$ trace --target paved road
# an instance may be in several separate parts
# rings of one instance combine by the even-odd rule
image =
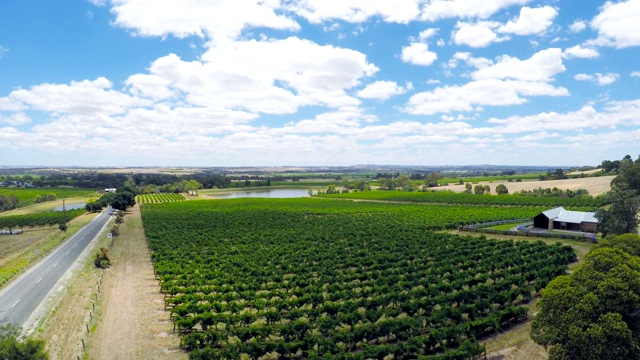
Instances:
[[[0,319],[6,318],[12,323],[21,327],[58,281],[71,266],[108,221],[113,210],[109,207],[67,241],[60,246],[47,258],[11,284],[0,293]]]

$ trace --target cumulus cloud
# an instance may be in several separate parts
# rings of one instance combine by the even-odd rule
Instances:
[[[505,25],[494,21],[479,21],[474,23],[464,22],[457,22],[453,37],[454,42],[459,45],[466,45],[476,48],[486,47],[492,43],[510,40],[509,35],[543,35],[553,23],[553,19],[558,15],[557,11],[553,8],[549,6],[536,8],[522,7],[519,15],[516,19],[508,21]]]
[[[632,77],[640,77],[640,71],[634,71],[629,75]]]
[[[533,115],[525,116],[516,115],[501,119],[493,118],[489,119],[488,123],[497,126],[493,128],[495,132],[504,134],[513,133],[521,133],[535,131],[574,131],[588,129],[597,129],[610,128],[618,126],[638,126],[640,122],[635,114],[640,110],[640,100],[631,100],[629,101],[612,101],[607,103],[603,111],[597,111],[593,106],[587,105],[576,111],[564,113],[550,112],[545,112]],[[599,132],[598,137],[603,134]]]
[[[498,106],[517,105],[527,102],[526,96],[569,96],[567,88],[555,87],[545,82],[490,79],[484,79],[457,86],[450,86],[440,87],[432,91],[418,93],[412,96],[404,108],[406,112],[417,115],[430,115],[438,113],[446,113],[454,111],[466,112],[472,111],[478,106]]]
[[[5,97],[1,97],[3,98],[0,98],[0,111],[19,111],[26,110],[27,108],[23,103],[14,98]]]
[[[395,82],[391,81],[377,81],[368,85],[363,89],[357,92],[357,96],[364,98],[382,100],[387,100],[392,96],[406,93],[408,89],[412,85],[408,84],[407,88],[400,86]]]
[[[505,55],[498,58],[496,63],[490,66],[484,66],[471,74],[472,78],[476,80],[487,79],[513,79],[527,81],[541,81],[545,82],[552,81],[555,75],[566,70],[562,62],[562,53],[561,49],[555,48],[550,48],[538,52],[528,59],[523,60]]]
[[[555,76],[565,70],[562,60],[562,50],[555,48],[540,51],[528,59],[523,60],[505,55],[497,58],[495,62],[485,58],[476,58],[467,52],[455,53],[448,66],[455,67],[459,60],[477,69],[470,74],[473,81],[463,85],[439,87],[432,91],[417,93],[411,97],[404,110],[412,114],[419,114],[430,115],[442,112],[447,113],[453,111],[469,112],[483,106],[498,106],[517,105],[527,102],[527,96],[569,96],[567,88],[554,86],[548,83],[553,81]]]
[[[359,100],[347,94],[346,90],[357,86],[362,78],[373,75],[379,68],[368,62],[365,55],[357,51],[328,45],[322,46],[307,40],[292,37],[287,39],[266,41],[239,41],[212,46],[198,61],[185,61],[173,54],[158,59],[151,64],[148,75],[135,75],[127,81],[134,93],[156,99],[165,99],[177,93],[184,97],[188,103],[196,106],[207,107],[213,106],[246,110],[252,112],[276,114],[294,113],[301,106],[321,105],[335,107],[358,105]]]
[[[72,81],[69,85],[63,84],[43,84],[34,86],[28,90],[24,89],[15,90],[10,93],[9,98],[25,105],[32,109],[60,114],[76,114],[80,115],[103,114],[119,114],[134,106],[145,106],[150,105],[149,101],[143,100],[115,90],[111,90],[112,83],[104,77],[100,77],[95,80]]]
[[[162,37],[170,35],[180,38],[191,36],[207,37],[221,41],[225,39],[235,39],[240,35],[243,29],[250,27],[263,27],[284,30],[298,30],[300,27],[298,23],[285,15],[278,13],[280,6],[279,1],[225,0],[204,2],[197,0],[184,0],[179,2],[168,0],[113,0],[111,11],[115,16],[114,25],[131,30],[138,36],[158,36]]]
[[[499,0],[487,1],[465,0],[431,0],[423,7],[422,12],[421,19],[430,21],[434,21],[442,19],[455,18],[475,18],[486,19],[499,11],[514,5],[523,5],[530,0]]]
[[[174,96],[174,92],[170,88],[170,81],[164,78],[151,74],[134,74],[127,79],[125,83],[126,85],[130,86],[130,91],[137,96],[149,98],[156,101],[168,99]]]
[[[498,32],[503,33],[521,35],[544,34],[553,23],[554,18],[557,16],[558,12],[553,7],[547,6],[536,8],[522,7],[519,15],[516,20],[511,20],[497,29]]]
[[[26,124],[30,122],[31,122],[31,118],[26,115],[25,113],[21,112],[17,113],[15,113],[5,117],[0,114],[0,123],[3,123],[14,126],[18,126]]]
[[[584,30],[587,26],[587,22],[583,20],[576,20],[570,25],[569,26],[569,30],[574,33],[578,33]]]
[[[496,22],[483,21],[476,23],[458,22],[456,25],[456,30],[453,35],[454,42],[459,45],[465,45],[476,48],[486,47],[492,43],[506,41],[510,39],[508,36],[500,36],[493,30],[500,26],[500,24]]]
[[[590,21],[590,26],[598,32],[598,38],[591,43],[604,46],[612,46],[618,48],[623,48],[640,45],[640,31],[637,31],[640,20],[640,2],[636,0],[631,0],[616,3],[608,1],[600,8],[600,13]]]
[[[437,58],[437,54],[434,52],[428,50],[428,45],[424,43],[415,42],[403,48],[401,57],[403,62],[410,63],[416,65],[428,66],[432,64]]]
[[[330,20],[341,20],[354,23],[360,23],[365,21],[372,17],[377,16],[381,17],[385,22],[402,23],[407,23],[417,18],[420,14],[420,9],[417,1],[413,0],[398,0],[394,1],[380,0],[370,0],[366,1],[352,0],[304,0],[300,1],[287,1],[288,9],[312,23],[319,23]]]
[[[596,58],[600,55],[598,51],[592,48],[585,48],[580,45],[578,45],[565,49],[563,53],[563,57],[567,59],[576,58]]]
[[[424,30],[419,33],[419,40],[424,42],[425,41],[434,36],[437,34],[439,29],[435,28],[429,28],[425,30]]]
[[[615,82],[619,78],[619,74],[613,73],[608,73],[604,74],[600,73],[596,73],[592,75],[583,73],[578,74],[574,75],[574,79],[580,81],[590,81],[600,86],[609,85]]]

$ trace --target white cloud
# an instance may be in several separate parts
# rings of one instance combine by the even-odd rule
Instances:
[[[136,35],[145,36],[161,36],[172,35],[179,38],[191,36],[207,37],[221,41],[225,39],[235,39],[240,35],[242,30],[248,27],[264,27],[285,30],[296,30],[300,28],[296,22],[286,16],[277,13],[280,8],[280,1],[226,0],[211,1],[183,0],[178,2],[169,0],[113,0],[111,11],[115,16],[114,25],[133,30]]]
[[[106,5],[106,0],[86,0],[89,2],[96,6],[97,6],[101,7]]]
[[[515,5],[521,5],[525,4],[530,0],[496,0],[488,1],[466,0],[430,0],[423,8],[421,18],[424,20],[433,21],[450,18],[475,18],[486,19],[502,9]]]
[[[474,110],[476,106],[496,106],[517,105],[527,102],[526,96],[569,96],[568,90],[561,87],[554,87],[544,82],[532,81],[521,81],[490,79],[484,79],[471,82],[461,86],[450,86],[440,87],[432,91],[418,93],[412,96],[405,107],[406,112],[416,115],[430,115],[438,113],[447,113],[453,111],[469,112]]]
[[[574,79],[580,81],[590,81],[600,86],[609,85],[615,82],[619,78],[619,74],[613,73],[605,73],[607,74],[596,73],[592,75],[581,73],[574,75]]]
[[[586,29],[587,25],[586,21],[582,20],[576,20],[570,25],[569,26],[569,30],[574,33],[578,33]]]
[[[459,52],[454,55],[447,66],[454,69],[460,61],[478,69],[471,73],[472,82],[459,86],[451,86],[439,87],[432,91],[417,93],[411,97],[404,110],[412,114],[419,114],[430,115],[443,112],[460,111],[469,112],[483,106],[502,106],[523,104],[528,101],[526,97],[531,96],[569,96],[568,90],[563,87],[555,87],[547,83],[554,80],[555,75],[566,70],[562,62],[562,50],[555,48],[539,51],[528,59],[522,60],[505,55],[498,58],[495,63],[485,58],[476,58],[467,52]]]
[[[415,42],[403,48],[401,57],[403,62],[410,63],[416,65],[428,66],[432,64],[437,58],[437,54],[434,52],[428,50],[428,45],[424,43],[419,43]]]
[[[0,111],[19,111],[26,110],[27,108],[23,103],[14,98],[5,97],[1,97],[3,98],[0,98]]]
[[[438,45],[436,46],[443,47],[445,45],[445,41],[443,39],[439,39],[436,44]]]
[[[134,74],[126,80],[125,84],[131,87],[131,91],[134,95],[142,97],[147,97],[157,101],[160,100],[168,99],[174,96],[174,92],[169,87],[171,81],[152,74]]]
[[[563,57],[567,59],[574,58],[596,58],[600,55],[598,51],[592,48],[585,48],[580,45],[575,46],[571,47],[564,50]]]
[[[507,36],[499,37],[497,33],[493,30],[498,27],[500,23],[484,21],[482,22],[474,23],[458,22],[456,25],[457,30],[453,35],[454,42],[459,45],[467,45],[476,48],[486,47],[492,43],[505,41],[511,39]]]
[[[614,73],[610,73],[604,74],[597,73],[595,74],[596,76],[597,84],[601,86],[604,85],[608,85],[614,83],[619,78],[619,74]]]
[[[487,123],[499,126],[492,128],[494,132],[503,134],[516,133],[523,133],[537,131],[568,131],[573,132],[588,129],[594,129],[613,128],[619,126],[639,126],[640,122],[636,115],[640,108],[640,100],[632,100],[628,101],[614,101],[607,103],[603,111],[599,112],[591,106],[587,105],[576,111],[566,113],[546,112],[538,114],[526,116],[512,116],[502,119],[491,118]],[[602,132],[599,131],[597,136],[602,138]],[[613,142],[617,141],[617,138],[612,138]]]
[[[274,114],[295,113],[300,106],[322,105],[332,107],[353,106],[359,104],[359,100],[347,94],[346,90],[357,86],[362,78],[372,75],[379,70],[375,65],[368,63],[364,54],[353,50],[335,47],[330,45],[321,46],[310,41],[293,37],[287,39],[267,41],[241,41],[225,43],[212,47],[201,57],[201,61],[184,61],[175,55],[168,55],[153,62],[149,69],[151,75],[132,78],[127,82],[132,86],[132,91],[144,96],[166,98],[175,93],[182,94],[188,103],[202,107],[220,107]]]
[[[357,96],[363,98],[383,100],[387,100],[392,96],[406,93],[408,89],[398,85],[396,82],[390,81],[377,81],[368,85],[363,89],[357,92]]]
[[[513,79],[525,81],[543,81],[545,82],[552,81],[555,75],[562,72],[566,69],[562,62],[562,51],[557,48],[550,48],[538,52],[528,59],[522,60],[506,55],[498,58],[496,63],[490,66],[485,66],[470,74],[474,80],[489,79]]]
[[[519,16],[515,21],[511,20],[497,29],[498,32],[502,33],[522,35],[544,34],[553,23],[553,19],[558,15],[557,11],[552,7],[546,6],[536,8],[522,7]]]
[[[584,73],[580,73],[575,75],[574,74],[574,79],[580,81],[593,81],[595,80],[595,76],[586,74]]]
[[[327,32],[336,31],[340,29],[341,28],[340,24],[336,23],[334,23],[330,26],[325,26],[323,27],[323,31]]]
[[[19,112],[20,113],[15,113],[8,116],[9,117],[4,117],[0,114],[0,123],[5,123],[13,126],[17,126],[29,123],[32,120],[25,113]]]
[[[290,133],[328,133],[348,135],[353,134],[360,129],[362,122],[370,122],[378,120],[375,116],[365,115],[362,110],[356,107],[346,107],[340,108],[335,111],[320,114],[311,119],[307,119],[288,124],[281,128],[271,129],[270,132],[275,134]]]
[[[450,61],[448,65],[453,68],[457,67],[458,61],[462,61],[468,65],[480,69],[485,68],[493,65],[493,63],[490,59],[479,57],[473,57],[470,52],[456,52]]]
[[[592,42],[597,45],[612,46],[618,48],[622,48],[640,45],[640,33],[638,25],[640,22],[640,1],[634,0],[630,0],[616,3],[608,1],[600,8],[601,12],[590,21],[590,26],[594,29],[598,31],[599,37]]]
[[[423,42],[436,35],[437,34],[439,29],[435,28],[429,28],[425,30],[424,30],[419,33],[419,40]]]
[[[16,100],[34,109],[59,114],[63,113],[83,115],[100,114],[119,114],[134,106],[148,106],[150,102],[136,98],[126,94],[111,89],[112,83],[105,78],[100,77],[93,81],[85,80],[78,82],[72,81],[69,85],[63,84],[43,84],[34,86],[28,90],[23,89],[15,90],[10,93],[9,98]]]
[[[407,23],[419,17],[420,11],[417,0],[397,0],[393,1],[383,0],[369,0],[365,1],[355,0],[302,0],[287,2],[288,10],[294,12],[298,15],[303,17],[312,23],[320,23],[325,21],[337,19],[353,23],[360,23],[365,21],[374,16],[379,16],[387,22],[400,23]]]
[[[640,77],[640,71],[634,71],[629,75],[632,77]]]

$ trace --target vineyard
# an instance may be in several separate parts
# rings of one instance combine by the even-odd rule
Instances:
[[[180,201],[184,201],[185,197],[181,194],[173,193],[160,193],[156,194],[145,194],[136,196],[136,203],[142,204],[155,203],[175,202]]]
[[[65,223],[85,213],[85,209],[74,209],[72,210],[68,210],[64,212],[60,211],[52,211],[26,215],[18,215],[4,216],[0,217],[0,229],[11,229],[27,227],[33,227],[49,225],[56,225],[60,223]]]
[[[155,268],[175,330],[182,334],[182,345],[190,351],[191,358],[257,359],[266,355],[288,359],[312,358],[377,359],[393,354],[396,359],[466,359],[483,351],[477,340],[509,327],[527,317],[527,308],[518,305],[528,302],[552,279],[565,272],[567,265],[576,259],[572,248],[559,244],[548,246],[541,242],[501,241],[431,232],[464,224],[534,216],[541,209],[508,207],[466,207],[451,205],[424,206],[408,204],[358,203],[317,199],[238,199],[232,200],[150,204],[142,208],[143,221]]]
[[[510,195],[482,195],[448,192],[450,191],[416,192],[386,191],[368,191],[364,192],[355,192],[335,194],[323,194],[317,195],[323,197],[365,200],[376,200],[405,202],[428,203],[462,204],[483,205],[520,206],[535,206],[556,207],[560,206],[569,207],[579,207],[596,208],[604,205],[604,199],[600,198],[584,197],[567,198],[553,197],[545,197]]]

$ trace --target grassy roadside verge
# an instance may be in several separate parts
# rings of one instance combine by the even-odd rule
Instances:
[[[2,287],[15,277],[28,269],[35,263],[77,232],[84,226],[90,222],[98,214],[85,214],[71,221],[66,232],[62,232],[56,227],[49,227],[34,229],[26,229],[24,233],[19,235],[10,235],[2,237],[5,242],[3,247],[9,251],[3,252],[0,259],[0,287]]]
[[[506,330],[480,342],[487,348],[488,359],[499,360],[510,360],[525,359],[529,360],[540,359],[548,359],[548,354],[544,348],[533,342],[529,335],[531,326],[530,320]],[[591,243],[572,240],[568,240],[528,237],[516,237],[512,236],[462,232],[456,231],[448,231],[448,233],[462,235],[480,236],[484,235],[488,238],[492,238],[504,240],[510,239],[528,241],[542,241],[548,244],[554,244],[557,242],[572,246],[579,260],[568,266],[570,271],[574,270],[584,261],[585,257],[595,244]],[[525,305],[529,310],[530,318],[537,313],[537,306],[539,298]]]

